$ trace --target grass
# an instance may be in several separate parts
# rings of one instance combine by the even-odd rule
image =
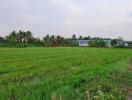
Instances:
[[[94,100],[123,100],[127,94],[127,89],[132,87],[132,58],[131,60],[132,54],[132,50],[128,49],[112,49],[90,48],[1,48],[0,51],[0,99],[7,100]]]

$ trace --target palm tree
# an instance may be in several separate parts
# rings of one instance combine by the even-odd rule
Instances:
[[[17,36],[18,37],[18,41],[21,43],[26,43],[31,42],[29,41],[33,39],[32,34],[30,31],[25,32],[20,30]]]
[[[30,31],[26,31],[28,32],[25,32],[25,38],[26,42],[29,42],[33,39],[32,34]]]
[[[81,36],[80,35],[79,40],[82,40],[84,38]]]
[[[24,36],[23,31],[20,30],[17,36],[18,40],[18,42],[22,43],[23,42],[23,38]]]
[[[11,42],[15,42],[13,43],[17,42],[17,33],[14,31],[12,31],[7,37],[6,35],[6,40]]]
[[[50,45],[52,46],[56,46],[56,39],[54,35],[53,34],[50,38]]]
[[[59,35],[55,38],[57,38],[57,45],[60,45],[62,41],[61,35],[60,37]]]
[[[43,38],[43,42],[44,46],[48,47],[50,45],[49,40],[50,42],[50,37],[47,33],[46,37]]]
[[[73,34],[72,39],[75,40],[77,39],[75,34]]]

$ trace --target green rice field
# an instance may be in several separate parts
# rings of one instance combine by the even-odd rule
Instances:
[[[129,91],[132,87],[132,49],[120,49],[98,48],[66,48],[0,48],[0,100],[125,100],[126,96],[130,95]]]

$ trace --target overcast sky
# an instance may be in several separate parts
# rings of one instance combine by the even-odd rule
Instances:
[[[34,36],[41,37],[48,33],[50,34],[54,34],[54,33],[69,37],[73,34],[86,36],[90,35],[90,36],[111,37],[111,38],[122,37],[126,40],[132,40],[132,0],[0,0],[0,35],[3,36],[7,35],[7,34],[13,30],[29,30],[33,32]]]

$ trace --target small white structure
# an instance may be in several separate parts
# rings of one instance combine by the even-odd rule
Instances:
[[[79,46],[85,47],[89,46],[89,42],[88,44],[89,40],[78,40]]]
[[[117,40],[117,44],[115,45],[119,46],[123,46],[128,47],[129,45],[127,41],[119,40]]]
[[[124,44],[125,47],[128,47],[129,45],[127,41],[125,41]]]
[[[84,47],[90,46],[89,43],[91,41],[96,41],[94,40],[79,40],[77,41],[79,45],[79,46]],[[102,40],[107,44],[104,46],[111,48],[112,47],[111,40],[107,39],[108,40]]]
[[[106,41],[106,47],[112,48],[110,47],[112,47],[112,43],[110,42],[112,42],[109,38],[108,40],[104,40],[105,43]]]

